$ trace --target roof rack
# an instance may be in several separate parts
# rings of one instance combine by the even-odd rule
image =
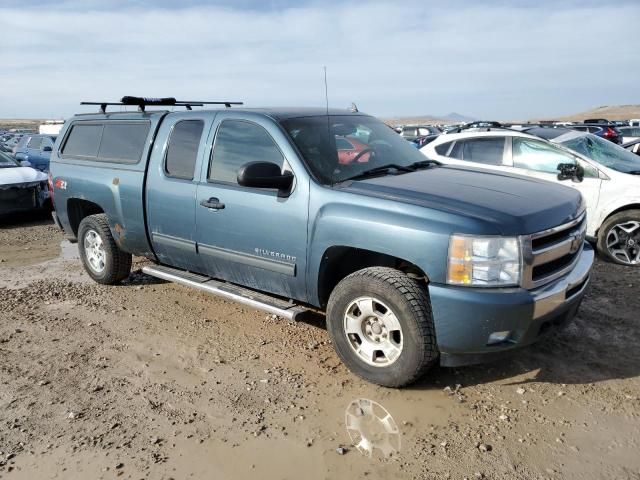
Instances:
[[[80,102],[81,105],[100,105],[100,113],[106,113],[107,106],[112,106],[116,105],[123,106],[137,106],[139,111],[144,112],[147,106],[184,106],[188,110],[192,110],[193,106],[216,105],[225,105],[226,108],[230,108],[233,105],[243,105],[243,102],[231,101],[185,101],[177,100],[173,97],[154,98],[144,97],[125,96],[118,102]]]

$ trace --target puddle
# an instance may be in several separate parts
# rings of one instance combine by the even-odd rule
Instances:
[[[34,281],[56,278],[85,283],[89,281],[88,277],[83,275],[77,245],[70,243],[67,239],[60,242],[43,246],[42,245],[9,246],[2,247],[0,254],[0,260],[5,259],[5,261],[0,263],[0,268],[6,272],[0,279],[0,287],[15,288],[23,288]]]

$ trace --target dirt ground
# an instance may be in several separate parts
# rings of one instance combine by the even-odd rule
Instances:
[[[143,260],[134,261],[133,274],[121,286],[107,287],[92,283],[82,270],[75,245],[70,245],[45,217],[3,219],[0,224],[0,478],[30,480],[44,478],[76,479],[103,478],[317,479],[640,478],[640,297],[640,272],[597,261],[590,290],[574,323],[551,339],[498,363],[457,369],[434,369],[417,386],[399,391],[372,386],[351,375],[334,354],[320,315],[296,324],[139,273]]]

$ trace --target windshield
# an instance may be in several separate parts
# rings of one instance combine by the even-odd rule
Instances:
[[[607,167],[623,173],[635,173],[640,172],[640,157],[615,144],[610,141],[591,134],[586,135],[572,136],[563,141],[561,136],[558,139],[560,144],[585,156]]]
[[[5,153],[4,152],[0,152],[0,168],[5,168],[18,167],[19,165],[15,160]]]
[[[316,177],[322,184],[335,184],[357,176],[372,169],[389,165],[400,167],[407,167],[418,162],[423,162],[427,159],[410,143],[382,122],[372,117],[351,115],[352,116],[324,116],[295,118],[282,121],[282,125],[291,137],[303,156],[305,161]]]

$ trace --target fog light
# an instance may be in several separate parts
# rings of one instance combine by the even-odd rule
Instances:
[[[511,335],[511,331],[497,331],[499,332],[494,332],[490,334],[489,339],[488,337],[487,345],[492,345],[502,343],[508,340]]]

